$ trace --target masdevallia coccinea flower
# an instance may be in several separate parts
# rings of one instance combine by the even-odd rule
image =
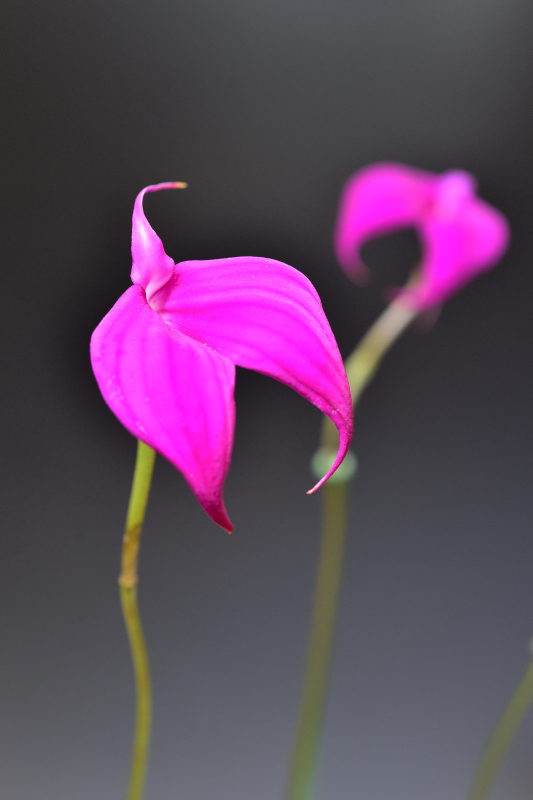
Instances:
[[[230,462],[235,420],[234,397],[235,365],[255,370],[289,385],[330,417],[339,430],[340,446],[333,466],[311,491],[317,489],[339,466],[348,450],[353,429],[350,390],[339,351],[317,294],[309,280],[297,270],[281,262],[265,258],[244,257],[174,263],[144,215],[143,198],[146,192],[183,186],[178,183],[164,183],[146,187],[137,197],[133,211],[131,285],[94,331],[91,342],[92,366],[104,399],[125,427],[136,437],[171,461],[183,474],[206,512],[227,531],[233,530],[222,500],[223,484]]]
[[[509,226],[503,214],[476,196],[476,182],[470,174],[456,170],[437,175],[395,163],[378,163],[361,169],[348,180],[341,196],[334,238],[335,252],[342,267],[355,280],[366,277],[366,269],[359,257],[360,246],[371,238],[408,227],[414,227],[420,237],[422,249],[419,281],[411,287],[402,290],[397,297],[401,302],[420,310],[439,304],[481,272],[494,266],[506,250],[509,240]]]

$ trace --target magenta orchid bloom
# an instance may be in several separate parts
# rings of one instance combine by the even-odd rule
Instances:
[[[235,419],[234,398],[235,365],[257,370],[289,385],[330,417],[339,430],[340,446],[333,466],[311,491],[316,490],[338,468],[348,449],[353,429],[350,391],[339,351],[314,287],[304,275],[284,263],[265,258],[245,257],[174,263],[143,214],[144,192],[184,186],[178,183],[163,183],[146,187],[136,198],[133,216],[131,278],[134,285],[125,292],[95,330],[91,342],[91,363],[104,399],[125,427],[136,437],[169,459],[183,474],[208,515],[226,530],[232,530],[222,499],[223,484],[230,464]]]
[[[470,174],[456,170],[437,175],[395,163],[382,163],[366,167],[351,177],[343,190],[336,227],[334,245],[339,262],[348,274],[356,280],[365,277],[366,269],[359,258],[359,249],[368,239],[407,227],[414,227],[420,236],[423,252],[419,281],[414,287],[402,290],[398,299],[414,308],[421,310],[440,303],[481,272],[494,266],[506,250],[509,240],[509,225],[502,214],[476,196],[476,182]]]

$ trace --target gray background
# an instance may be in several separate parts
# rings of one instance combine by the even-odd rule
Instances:
[[[189,190],[147,197],[146,211],[174,260],[253,254],[278,258],[302,270],[317,287],[344,356],[382,309],[384,287],[402,280],[416,256],[415,237],[405,233],[368,245],[365,253],[377,279],[365,290],[352,286],[335,263],[330,244],[339,189],[350,172],[374,160],[397,160],[435,171],[458,167],[477,174],[482,195],[505,212],[513,225],[513,245],[501,265],[451,300],[429,334],[407,333],[391,354],[358,409],[354,445],[362,466],[352,492],[350,528],[334,669],[324,737],[320,800],[462,800],[486,735],[527,662],[533,626],[533,377],[533,178],[531,98],[533,13],[527,0],[306,0],[83,1],[5,0],[0,15],[1,193],[2,536],[0,540],[0,796],[12,800],[109,800],[124,797],[133,716],[131,671],[116,589],[122,529],[136,444],[106,409],[90,371],[87,347],[91,331],[129,283],[131,214],[134,196],[146,183],[186,179]],[[285,386],[243,370],[238,373],[236,442],[225,498],[236,532],[229,537],[206,518],[177,471],[158,459],[141,558],[140,601],[151,653],[155,693],[154,741],[146,800],[275,800],[280,797],[299,690],[319,534],[319,498],[306,496],[321,414]],[[532,795],[533,722],[528,721],[505,766],[495,799],[524,800]]]

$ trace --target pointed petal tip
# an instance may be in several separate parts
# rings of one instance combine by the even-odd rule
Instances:
[[[336,470],[336,467],[332,467],[311,489],[306,492],[307,496],[308,495],[314,494],[333,474]]]
[[[349,271],[349,276],[352,282],[359,286],[367,286],[371,282],[372,276],[370,271],[364,263],[359,259],[351,268]]]
[[[322,447],[314,454],[311,464],[311,469],[314,474],[318,476],[327,471],[315,486],[311,489],[307,491],[308,495],[312,494],[328,480],[332,483],[344,483],[349,481],[354,475],[357,469],[357,460],[353,452],[348,449],[343,453],[339,452],[337,455],[326,447]]]
[[[351,242],[347,243],[334,241],[334,247],[339,263],[351,281],[357,285],[364,286],[368,284],[372,278],[371,272],[361,259],[359,249],[360,243],[356,242]]]
[[[138,197],[142,198],[146,192],[153,192],[165,189],[184,189],[188,187],[188,183],[180,181],[173,181],[171,182],[164,182],[156,184],[152,184],[147,186],[139,193]]]
[[[219,507],[215,509],[207,507],[200,501],[201,504],[206,512],[211,518],[218,525],[229,534],[233,533],[234,527],[229,518],[223,504]]]

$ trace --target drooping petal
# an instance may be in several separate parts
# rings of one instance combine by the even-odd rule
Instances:
[[[339,430],[340,446],[335,463],[316,488],[333,473],[344,457],[350,444],[353,426],[350,390],[338,348],[315,289],[305,276],[288,265],[267,258],[241,257],[237,258],[182,262],[177,265],[174,276],[152,299],[151,304],[171,328],[179,331],[212,348],[238,365],[269,375],[293,388],[331,418]]]
[[[228,359],[178,331],[171,332],[160,316],[150,308],[141,287],[133,286],[125,292],[95,330],[91,342],[91,357],[93,369],[104,398],[114,413],[130,432],[170,460],[183,474],[203,507],[212,519],[228,531],[232,530],[222,499],[223,484],[230,462],[235,417],[233,396],[235,367]]]
[[[367,272],[360,258],[359,249],[364,242],[371,238],[417,224],[431,202],[437,177],[427,172],[392,163],[380,163],[362,169],[349,179],[342,191],[334,236],[334,249],[340,264],[353,279],[364,278]]]
[[[132,263],[131,277],[132,283],[140,286],[145,290],[149,303],[152,294],[162,287],[171,277],[174,271],[174,262],[165,252],[161,241],[147,220],[143,208],[143,201],[145,193],[170,188],[182,188],[187,185],[180,182],[168,182],[145,187],[138,195],[135,201],[132,224]]]
[[[452,198],[445,206],[442,202],[442,191],[438,196],[432,210],[419,224],[424,253],[421,278],[418,286],[401,292],[400,297],[403,301],[422,309],[441,303],[480,273],[496,265],[507,248],[510,236],[509,225],[501,213],[474,195],[473,180],[471,193]],[[461,173],[447,173],[440,180],[451,182],[452,176],[458,177]],[[457,191],[461,188],[448,186],[443,187],[448,191],[451,187]]]

